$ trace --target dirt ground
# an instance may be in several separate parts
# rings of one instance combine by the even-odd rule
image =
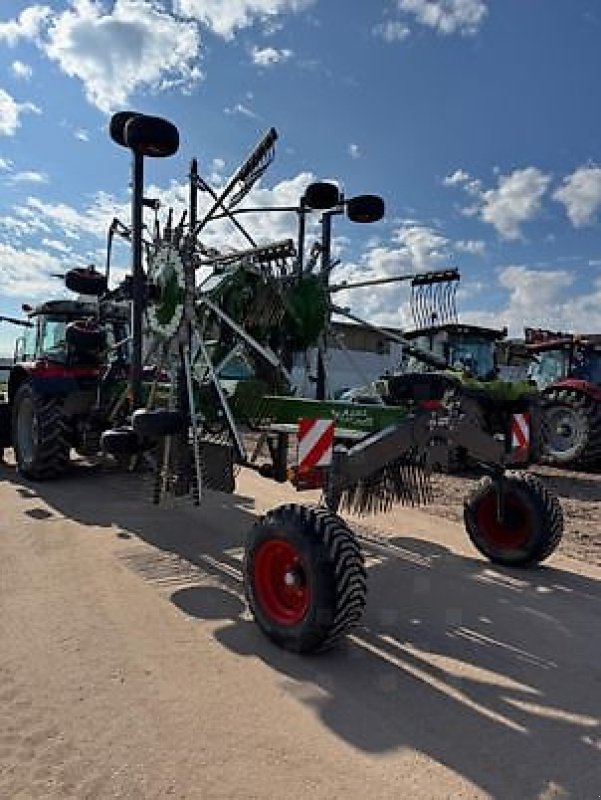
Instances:
[[[559,548],[561,553],[583,561],[601,566],[601,471],[593,472],[568,471],[544,466],[538,466],[530,470],[542,478],[549,490],[559,498],[564,516],[564,536]],[[427,513],[455,521],[461,521],[463,513],[463,499],[473,485],[480,479],[475,475],[434,475],[433,480],[435,502],[424,509]]]
[[[449,501],[435,516],[409,508],[352,524],[361,538],[368,568],[369,596],[363,624],[343,645],[326,655],[304,658],[285,653],[266,640],[246,611],[241,583],[241,561],[246,530],[267,507],[301,499],[290,490],[243,471],[234,496],[209,495],[200,510],[178,500],[157,509],[149,503],[150,489],[140,477],[78,465],[64,480],[36,485],[20,479],[10,464],[0,468],[0,798],[8,800],[198,799],[261,800],[374,797],[380,799],[499,798],[511,800],[587,800],[599,797],[601,785],[601,569],[571,557],[568,543],[541,568],[530,571],[494,568],[475,553],[461,526],[443,517],[458,514],[458,501],[445,478]],[[454,479],[457,493],[467,479]]]

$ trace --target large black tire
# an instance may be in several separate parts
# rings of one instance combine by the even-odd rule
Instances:
[[[100,296],[106,292],[107,286],[106,276],[91,267],[85,268],[75,268],[68,271],[65,276],[65,284],[68,289],[77,293],[90,296]]]
[[[374,195],[362,195],[351,198],[347,202],[347,216],[350,221],[357,223],[369,224],[381,220],[385,213],[385,206],[384,201],[381,197]]]
[[[340,191],[336,184],[328,182],[316,182],[308,185],[305,191],[304,198],[305,205],[314,210],[328,210],[333,208],[340,203]]]
[[[186,429],[186,421],[183,415],[177,411],[165,409],[154,409],[152,410],[142,409],[135,411],[132,417],[132,425],[137,434],[143,437],[153,437],[155,438],[183,433]]]
[[[175,125],[163,118],[144,115],[137,115],[129,119],[124,126],[124,139],[127,146],[137,153],[145,156],[156,157],[166,157],[174,155],[177,151],[179,146],[179,132]]]
[[[509,566],[529,566],[542,562],[556,549],[563,535],[563,516],[561,507],[556,497],[548,492],[541,480],[532,474],[517,471],[506,473],[503,479],[503,490],[502,499],[503,519],[499,521],[497,510],[497,489],[495,483],[488,477],[483,478],[465,502],[464,507],[464,521],[467,532],[474,546],[492,562]]]
[[[36,393],[29,383],[25,383],[18,389],[13,402],[12,427],[12,438],[18,472],[28,478],[34,480],[47,480],[59,477],[68,469],[70,449],[68,422],[63,412],[63,399],[55,396],[46,396]]]
[[[289,504],[270,511],[253,526],[247,539],[244,563],[244,585],[250,608],[261,630],[280,647],[299,653],[307,653],[328,649],[359,623],[366,601],[366,574],[362,555],[358,542],[344,521],[324,508]]]
[[[546,463],[563,467],[573,467],[584,466],[601,461],[601,404],[582,392],[572,390],[551,388],[542,394],[541,400],[542,422],[542,457]]]

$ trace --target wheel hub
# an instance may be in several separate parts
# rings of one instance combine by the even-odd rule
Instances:
[[[257,598],[264,612],[275,621],[281,624],[292,625],[299,623],[307,613],[310,603],[311,593],[306,569],[301,554],[293,545],[282,539],[272,539],[263,543],[256,553],[254,566],[255,578],[254,584]]]
[[[546,449],[549,454],[567,460],[577,457],[581,449],[586,443],[588,432],[587,420],[577,409],[565,408],[549,408],[546,414],[546,427],[547,431],[546,442]]]

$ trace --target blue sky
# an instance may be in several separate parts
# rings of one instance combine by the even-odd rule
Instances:
[[[106,229],[113,216],[128,217],[128,156],[110,141],[105,128],[112,112],[126,108],[166,116],[180,127],[181,147],[177,157],[147,164],[148,191],[176,207],[183,201],[188,159],[198,156],[202,174],[219,187],[266,128],[275,126],[280,134],[276,159],[248,201],[260,205],[296,202],[310,180],[337,179],[348,196],[366,192],[383,194],[387,204],[386,220],[367,228],[336,219],[336,249],[342,262],[337,278],[376,277],[450,266],[462,269],[460,308],[464,320],[509,328],[516,335],[525,324],[577,330],[601,330],[601,110],[596,86],[601,69],[601,9],[597,0],[205,0],[76,0],[35,4],[21,0],[1,0],[0,19],[0,314],[18,314],[22,302],[61,294],[61,283],[50,274],[93,261],[102,264]],[[378,323],[408,325],[406,290],[396,285],[348,293],[343,301]],[[265,240],[294,234],[294,217],[261,215],[248,220],[255,236]],[[229,229],[216,226],[207,233],[209,243],[220,247],[245,245]],[[10,352],[15,328],[0,326],[0,353]],[[129,255],[123,247],[118,254],[124,266]]]

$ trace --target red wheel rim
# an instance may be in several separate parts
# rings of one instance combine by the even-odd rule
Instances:
[[[303,619],[309,607],[311,594],[308,584],[307,575],[303,560],[297,549],[288,542],[281,539],[272,539],[262,544],[257,551],[254,560],[254,587],[257,600],[265,613],[280,625],[295,625]]]
[[[503,496],[503,520],[498,520],[497,499],[496,490],[491,490],[479,503],[476,513],[476,523],[479,536],[497,550],[518,550],[527,544],[532,532],[532,520],[529,510],[518,496],[506,490]]]

